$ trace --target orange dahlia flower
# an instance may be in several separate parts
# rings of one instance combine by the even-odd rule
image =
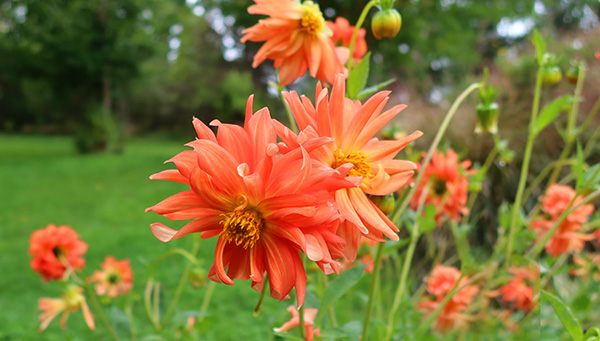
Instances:
[[[595,55],[596,58],[600,60],[600,52],[596,52]]]
[[[87,249],[87,244],[79,239],[79,235],[69,226],[58,226],[51,224],[45,228],[35,231],[30,238],[29,255],[33,257],[30,263],[31,267],[36,273],[40,273],[42,277],[45,281],[63,278],[67,269],[67,265],[74,270],[78,270],[84,267],[85,263],[83,256]]]
[[[88,278],[88,282],[96,282],[95,290],[98,295],[106,295],[111,298],[114,298],[120,295],[127,294],[133,286],[133,273],[130,264],[130,260],[126,259],[118,262],[113,256],[108,256],[101,265],[102,271],[96,271]]]
[[[268,278],[272,297],[282,300],[295,286],[299,306],[303,301],[306,283],[306,275],[299,251],[303,252],[326,272],[339,272],[340,264],[336,259],[342,256],[340,248],[344,241],[334,234],[340,218],[334,204],[333,191],[355,185],[345,179],[335,171],[309,158],[308,152],[330,141],[330,138],[305,139],[300,147],[284,155],[278,154],[277,139],[268,109],[264,108],[252,115],[252,97],[249,98],[244,128],[215,121],[211,124],[218,127],[217,136],[197,118],[193,121],[199,138],[187,145],[194,149],[182,152],[170,160],[178,168],[154,174],[151,178],[175,181],[189,185],[190,189],[170,197],[147,209],[174,220],[195,219],[177,231],[159,223],[151,224],[151,230],[158,239],[165,242],[193,233],[199,233],[204,238],[218,237],[215,253],[215,260],[207,276],[214,281],[234,285],[233,279],[252,280],[253,289],[262,290],[264,275]]]
[[[468,214],[467,202],[468,196],[468,179],[466,175],[474,173],[474,170],[469,170],[472,161],[466,160],[458,162],[458,156],[453,150],[449,150],[445,153],[438,151],[434,151],[430,162],[425,169],[421,182],[417,186],[416,190],[411,202],[412,209],[417,209],[421,197],[424,190],[427,189],[424,205],[433,204],[437,210],[436,219],[438,226],[442,224],[442,217],[445,216],[447,220],[454,221],[460,220],[462,215]],[[420,170],[422,165],[418,165]],[[425,159],[425,153],[422,158]]]
[[[597,253],[595,254],[586,253],[585,255],[573,255],[573,262],[577,268],[571,270],[571,274],[577,276],[587,279],[591,277],[595,282],[600,282],[600,254]]]
[[[242,41],[265,42],[254,57],[253,66],[255,68],[265,60],[270,59],[275,61],[275,67],[279,67],[280,84],[284,86],[289,84],[309,71],[310,75],[322,81],[332,83],[336,73],[343,71],[343,66],[336,53],[333,43],[330,39],[331,31],[327,26],[318,5],[310,1],[301,2],[290,0],[255,0],[255,4],[247,8],[250,14],[266,15],[270,17],[262,20],[255,25],[243,31]]]
[[[592,240],[595,236],[576,232],[582,228],[582,224],[588,221],[589,216],[593,211],[595,207],[591,204],[586,204],[580,206],[567,216],[567,218],[562,222],[549,240],[545,247],[546,252],[554,257],[556,257],[564,253],[576,252],[582,250],[586,241]],[[532,222],[530,228],[538,233],[538,240],[551,230],[552,227],[574,198],[573,207],[579,205],[583,199],[582,195],[575,197],[576,193],[571,187],[553,184],[549,187],[544,195],[540,199],[542,202],[542,210],[546,216]]]
[[[348,21],[348,20],[342,17],[337,17],[335,23],[327,20],[327,27],[333,32],[331,39],[336,46],[342,46],[346,48],[350,47],[352,36],[356,26],[351,26]],[[355,41],[354,52],[352,56],[355,60],[360,60],[366,53],[368,49],[365,38],[366,31],[363,27],[358,32]],[[350,51],[347,52],[349,55]]]
[[[417,308],[427,315],[431,314],[436,310],[459,279],[461,275],[460,271],[456,268],[437,265],[429,276],[425,278],[427,289],[431,297],[417,303]],[[472,285],[468,285],[456,293],[446,304],[442,309],[437,317],[433,328],[439,331],[446,332],[458,326],[464,325],[470,321],[472,317],[463,313],[472,301],[474,296],[478,293],[479,287]],[[457,285],[457,289],[465,285],[469,278],[465,275]]]
[[[38,300],[38,305],[42,313],[39,318],[41,324],[38,330],[40,332],[46,329],[52,320],[62,312],[61,327],[65,330],[68,316],[71,313],[81,309],[86,323],[90,329],[94,330],[95,328],[94,318],[86,302],[83,294],[83,290],[79,287],[71,285],[62,293],[60,299],[46,298],[42,298]]]
[[[535,307],[533,286],[534,288],[534,281],[539,280],[539,268],[529,268],[525,267],[519,268],[511,267],[509,270],[514,276],[509,282],[501,287],[498,292],[501,296],[503,301],[509,303],[513,304],[515,308],[524,312],[527,313]]]
[[[316,334],[319,338],[321,337],[319,329],[313,329],[314,321],[319,309],[312,308],[304,309],[304,325],[305,329],[306,341],[313,341]],[[299,313],[294,306],[289,306],[287,309],[293,317],[289,321],[285,322],[282,326],[278,328],[274,328],[274,332],[284,332],[289,330],[295,327],[299,327],[300,325]]]
[[[338,171],[349,178],[358,178],[360,186],[338,190],[335,194],[336,204],[345,221],[339,226],[337,234],[346,241],[345,256],[352,262],[355,258],[362,236],[379,241],[384,241],[383,235],[398,241],[397,228],[391,220],[369,199],[367,195],[383,196],[396,192],[407,183],[412,176],[416,167],[413,162],[393,159],[397,153],[410,143],[423,135],[419,130],[399,140],[389,141],[380,141],[373,136],[390,120],[407,106],[398,105],[382,113],[384,107],[389,99],[389,92],[379,92],[363,104],[359,101],[354,102],[345,97],[345,78],[338,74],[331,91],[331,95],[319,84],[317,85],[315,106],[305,97],[300,98],[296,92],[286,92],[282,93],[290,107],[299,128],[318,136],[331,136],[334,140],[326,145],[311,152],[311,157]],[[276,125],[278,134],[284,144],[292,149],[298,145],[296,134],[280,123]]]

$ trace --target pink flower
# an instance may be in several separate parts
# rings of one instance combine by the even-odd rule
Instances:
[[[318,312],[318,309],[310,308],[304,309],[304,324],[306,339],[306,341],[314,341],[314,335],[321,337],[319,329],[313,329],[314,320]],[[287,309],[293,317],[289,321],[285,322],[282,326],[278,328],[274,328],[274,332],[284,332],[289,330],[292,328],[300,326],[300,321],[298,312],[294,306],[289,306]]]

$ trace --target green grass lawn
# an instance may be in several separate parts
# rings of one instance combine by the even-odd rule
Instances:
[[[70,137],[0,136],[0,250],[2,254],[0,284],[0,340],[109,340],[108,333],[96,315],[96,332],[86,329],[80,311],[70,315],[66,330],[61,330],[59,317],[41,334],[37,332],[39,313],[36,300],[42,297],[58,297],[60,290],[58,283],[43,283],[38,275],[29,268],[28,241],[32,232],[49,224],[68,225],[74,228],[89,245],[83,276],[89,276],[108,254],[120,259],[131,258],[134,274],[134,288],[137,296],[142,297],[147,275],[144,261],[150,261],[171,248],[191,249],[191,238],[184,238],[165,244],[157,240],[150,231],[149,224],[159,221],[176,228],[183,226],[184,222],[170,222],[153,213],[144,213],[144,209],[171,195],[184,189],[184,185],[162,181],[149,181],[148,176],[173,165],[163,165],[164,161],[186,148],[183,140],[179,142],[139,139],[129,141],[124,154],[77,155]],[[248,281],[232,286],[217,284],[205,319],[202,325],[201,340],[266,339],[272,338],[272,328],[280,325],[290,317],[285,309],[292,301],[278,302],[267,297],[261,315],[256,318],[251,315],[260,294],[252,290]],[[158,274],[166,301],[171,298],[185,265],[184,258],[171,257],[159,267]],[[195,290],[187,285],[177,312],[199,310],[206,288]],[[134,305],[134,315],[139,340],[154,333],[143,309],[143,302],[140,298]],[[202,243],[200,253],[207,271],[212,263],[214,240],[207,240]],[[165,340],[174,339],[175,328],[160,333]],[[105,305],[104,310],[111,320],[111,306]],[[123,339],[130,339],[126,330],[119,330]]]

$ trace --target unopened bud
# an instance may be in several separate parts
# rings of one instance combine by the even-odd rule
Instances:
[[[382,10],[378,12],[373,16],[371,24],[372,32],[375,38],[379,40],[383,38],[392,38],[396,36],[401,28],[402,20],[401,16],[396,9],[390,8],[392,9]]]
[[[391,195],[381,196],[370,196],[371,200],[383,213],[387,215],[391,213],[393,211],[395,204],[395,199],[393,194],[389,194]]]
[[[489,104],[479,103],[476,108],[477,119],[475,133],[479,134],[485,132],[493,134],[497,134],[497,121],[499,110],[497,102],[493,102]]]

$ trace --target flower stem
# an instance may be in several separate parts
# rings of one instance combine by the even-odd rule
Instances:
[[[293,114],[289,105],[283,96],[282,92],[285,88],[281,86],[279,86],[279,96],[285,109],[288,118],[289,124],[289,128],[296,134],[298,134],[299,130],[296,124]]]
[[[125,312],[128,319],[130,332],[131,338],[132,341],[136,341],[137,339],[137,337],[135,329],[133,322],[133,316],[132,312],[131,303],[128,303],[125,308]]]
[[[146,312],[148,316],[154,327],[155,331],[159,331],[160,330],[160,326],[159,321],[155,320],[155,319],[152,313],[151,302],[152,291],[154,287],[154,280],[152,275],[150,275],[148,280],[146,286],[144,294],[144,304]]]
[[[115,331],[110,324],[103,311],[98,301],[95,293],[92,288],[90,284],[84,281],[84,285],[87,291],[93,306],[101,320],[105,326],[111,336],[113,340],[117,341],[118,337]]]
[[[374,262],[374,268],[372,273],[373,275],[370,286],[369,297],[367,305],[367,308],[363,324],[362,340],[368,340],[368,334],[369,326],[373,304],[377,293],[378,283],[380,274],[381,260],[385,243],[381,241],[378,245]]]
[[[171,302],[160,324],[164,327],[170,320],[174,312],[182,293],[186,283],[188,280],[191,269],[193,264],[190,260],[187,264],[181,277],[175,293]],[[200,246],[200,238],[193,238],[193,244],[191,253],[191,257],[195,258]]]
[[[215,282],[211,282],[208,284],[207,289],[201,307],[201,311],[205,314],[207,310],[212,297],[212,294],[214,290],[215,286]],[[198,321],[201,321],[204,315],[198,318]]]
[[[457,110],[462,103],[470,94],[482,85],[479,83],[473,83],[459,95],[452,105],[445,117],[428,151],[425,160],[423,161],[421,169],[415,181],[416,184],[420,183],[426,168],[432,157],[434,149],[436,150],[451,121]],[[395,207],[391,217],[392,222],[396,222],[402,213],[406,208],[410,202],[416,191],[417,186],[413,186],[408,195],[404,199],[400,205]]]
[[[305,329],[304,308],[304,304],[300,306],[299,311],[299,323],[300,335],[303,340],[307,340],[307,337]]]
[[[516,230],[517,220],[521,206],[527,178],[529,171],[529,167],[534,141],[537,135],[535,131],[536,121],[539,109],[543,71],[543,66],[540,64],[537,72],[534,99],[529,125],[527,142],[522,163],[521,171],[515,201],[512,208],[511,223],[509,229],[509,235],[507,244],[505,265],[506,267],[510,266]]]
[[[260,314],[261,309],[263,304],[266,292],[268,289],[268,282],[265,277],[263,280],[263,287],[260,294],[259,301],[258,301],[253,313],[253,315],[254,317],[258,317]]]
[[[362,26],[370,9],[377,4],[378,0],[371,0],[363,9],[356,24],[351,40],[349,48],[349,57],[346,66],[347,69],[349,74],[352,69],[353,65],[353,58],[355,43],[358,32]]]

